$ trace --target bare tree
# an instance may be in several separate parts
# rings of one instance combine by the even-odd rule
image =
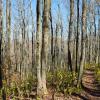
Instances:
[[[34,53],[35,49],[34,51],[35,48],[34,43],[34,24],[33,17],[32,13],[33,15],[32,8],[32,1],[30,0],[30,9],[32,21],[32,29],[33,27],[32,34],[32,70],[33,68],[35,63],[34,60],[35,62],[35,58],[34,55],[35,57]]]
[[[41,48],[40,43],[41,42],[40,39],[41,34],[40,36],[41,32],[41,4],[40,0],[37,0],[37,27],[36,40],[36,59],[37,73],[37,77],[38,81],[37,88],[37,95],[40,96],[41,96],[42,88],[42,79],[41,74],[42,76],[41,71]]]
[[[0,88],[2,91],[2,100],[6,100],[6,96],[5,91],[3,88],[3,80],[2,82],[3,78],[2,65],[2,60],[3,62],[2,57],[2,36],[3,32],[2,23],[3,18],[2,15],[3,11],[2,8],[3,10],[2,4],[2,0],[0,0]]]
[[[51,68],[53,71],[54,67],[54,39],[53,26],[52,17],[51,6],[51,2],[50,3],[50,9],[49,14],[50,12],[50,18],[51,30],[51,60],[52,60],[51,64],[52,62],[51,67],[53,68]],[[50,0],[50,1],[51,1],[51,0]]]
[[[42,38],[42,52],[41,50],[42,56],[42,60],[41,58],[42,64],[42,77],[43,91],[44,94],[47,94],[46,80],[46,67],[48,66],[47,62],[48,64],[48,42],[49,36],[48,38],[50,30],[49,27],[49,18],[50,4],[51,1],[49,0],[44,0],[44,4],[43,15],[43,25]]]
[[[77,29],[76,42],[76,66],[75,70],[77,73],[78,67],[78,63],[77,65],[78,57],[78,48],[79,36],[79,1],[81,0],[77,0]]]
[[[2,49],[1,51],[2,47],[1,49],[2,43],[2,0],[0,0],[0,90],[2,87],[2,51],[1,53]]]
[[[7,49],[6,47],[7,52],[6,50],[6,56],[8,67],[8,76],[10,79],[10,72],[9,74],[10,70],[11,63],[10,52],[10,44],[11,40],[10,42],[11,38],[10,40],[11,32],[11,0],[6,0],[6,43]],[[8,78],[8,85],[10,83]]]
[[[78,85],[77,85],[79,88],[82,78],[83,72],[84,68],[83,70],[84,66],[85,54],[85,48],[86,34],[86,20],[87,8],[87,4],[86,0],[83,0],[82,9],[82,28],[81,41],[81,50],[80,63],[80,67],[79,74]]]
[[[71,42],[71,38],[73,31],[73,24],[74,10],[74,0],[70,0],[70,16],[69,27],[68,40],[68,67],[70,70],[70,71],[74,70],[72,68],[72,63],[71,50],[71,45],[70,47]]]

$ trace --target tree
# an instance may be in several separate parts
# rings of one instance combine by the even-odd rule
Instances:
[[[36,39],[36,59],[37,73],[37,77],[38,81],[37,88],[37,95],[40,96],[41,96],[42,88],[42,79],[41,74],[42,76],[41,71],[41,50],[40,41],[41,27],[41,4],[40,0],[37,0],[37,9],[36,7],[37,11],[37,26]]]
[[[70,70],[70,71],[74,70],[72,68],[72,63],[71,50],[71,45],[70,47],[71,43],[71,38],[73,31],[73,24],[74,10],[74,0],[70,0],[70,16],[69,27],[68,40],[68,67]]]
[[[54,70],[54,42],[53,35],[54,37],[53,28],[52,18],[51,5],[51,0],[50,1],[50,9],[49,14],[50,12],[50,20],[51,28],[50,26],[51,30],[51,62],[52,60],[51,64],[52,62],[51,66],[52,68],[50,69]]]
[[[35,64],[34,59],[35,58],[34,55],[34,30],[32,30],[32,70],[34,66],[34,62]],[[32,28],[34,28],[34,27],[33,14],[32,16],[33,12],[32,14],[32,1],[30,0],[30,8],[31,16],[32,20],[31,18],[32,22]]]
[[[10,77],[10,72],[9,74],[10,70],[11,63],[10,54],[10,42],[11,38],[10,40],[11,28],[11,0],[6,0],[6,56],[7,62],[6,62],[8,66],[8,77],[9,79]],[[10,83],[10,82],[8,78],[8,83],[9,85]]]
[[[80,65],[79,75],[78,84],[77,86],[79,87],[82,79],[83,71],[84,66],[85,54],[85,48],[86,34],[86,18],[87,10],[87,6],[86,2],[87,4],[86,0],[83,0],[82,7],[82,28],[81,41],[81,51],[80,62],[79,66]]]
[[[2,80],[3,80],[2,67],[2,34],[3,30],[2,25],[2,18],[3,20],[2,16],[2,12],[3,14],[2,9],[2,0],[0,0],[0,88],[2,91],[2,100],[6,100],[6,95],[4,89],[1,88],[3,88],[3,84]]]
[[[77,63],[78,59],[78,46],[79,34],[79,1],[81,0],[77,0],[77,29],[76,42],[76,66],[75,70],[77,73],[78,67]]]
[[[42,77],[43,91],[44,94],[47,94],[46,80],[46,68],[48,65],[48,42],[49,36],[48,38],[50,30],[49,29],[49,18],[50,4],[51,0],[44,0],[44,4],[43,15],[43,24],[42,28],[43,26],[42,35],[42,51],[41,49],[42,56],[42,60],[41,58],[42,64]]]
[[[98,31],[96,39],[97,41],[97,48],[96,61],[96,65],[97,63],[99,67],[100,61],[100,17],[99,17],[98,18]],[[97,15],[99,16],[100,15],[100,1],[98,0],[96,1],[98,5],[97,8]]]
[[[3,50],[1,50],[2,42],[2,0],[0,0],[0,90],[2,87],[2,55],[1,51]]]

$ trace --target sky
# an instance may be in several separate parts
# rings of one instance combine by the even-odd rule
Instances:
[[[63,29],[63,35],[64,37],[67,36],[68,32],[68,28],[69,24],[68,20],[70,12],[70,2],[69,1],[71,0],[52,0],[52,8],[51,6],[53,21],[53,26],[55,27],[56,22],[57,24],[58,17],[57,13],[59,12],[58,7],[58,3],[60,6],[60,12],[62,17]],[[13,29],[14,26],[14,22],[16,17],[17,17],[17,11],[16,13],[17,5],[18,0],[12,0],[12,27],[11,25],[12,28],[11,29]],[[31,0],[32,2],[32,10],[33,12],[34,24],[36,30],[36,1],[38,0]],[[26,13],[29,18],[30,18],[30,15],[27,14],[29,14],[28,10],[29,4],[29,0],[25,0],[26,2],[25,3],[26,7],[25,5],[25,10],[28,12]],[[6,19],[5,15],[6,17],[6,9],[5,11],[6,5],[6,0],[3,0],[4,12],[4,16],[5,18],[4,19]],[[82,0],[80,0],[80,16],[82,13]],[[76,1],[78,0],[75,0],[75,11],[74,13],[78,13],[76,11],[77,11],[76,7],[77,3]],[[98,24],[98,15],[96,19],[96,24]],[[93,0],[87,0],[90,2],[91,1],[95,1]],[[4,24],[6,21],[4,20]],[[12,38],[13,36],[14,35],[12,34]],[[31,27],[31,26],[32,25],[28,26]],[[12,33],[14,32],[13,31],[13,30],[12,31]]]
[[[66,4],[69,2],[65,2],[66,0],[52,0],[52,5],[51,10],[52,10],[53,24],[55,28],[55,25],[58,19],[57,19],[58,5],[59,3],[60,5],[60,12],[62,16],[62,20],[64,25],[63,26],[64,32],[65,32],[67,28],[65,27],[68,27],[67,18],[67,17],[69,14],[69,8],[68,10],[69,6],[69,5]],[[12,25],[13,27],[13,22],[15,18],[15,16],[17,16],[16,12],[15,11],[17,7],[16,6],[16,1],[18,0],[11,0],[13,1],[12,4]],[[34,26],[36,26],[36,1],[38,0],[31,0],[32,2],[32,8],[34,19]],[[29,2],[29,0],[25,0],[26,2],[26,8],[25,6],[26,10],[27,10]],[[66,35],[65,33],[64,35]],[[67,0],[68,1],[70,0]]]

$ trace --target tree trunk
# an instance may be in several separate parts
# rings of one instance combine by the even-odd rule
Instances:
[[[51,70],[54,71],[54,43],[53,34],[54,36],[53,31],[53,26],[52,19],[51,6],[51,1],[50,3],[50,9],[49,14],[50,12],[50,18],[51,30]]]
[[[2,31],[3,33],[2,26],[2,0],[0,0],[0,90],[2,90],[2,100],[6,100],[6,96],[5,91],[3,88],[3,84],[2,79],[3,79],[2,70]]]
[[[43,91],[44,94],[47,94],[46,80],[46,68],[48,65],[48,50],[49,46],[48,45],[48,41],[49,37],[48,36],[50,31],[49,28],[49,18],[50,4],[51,0],[44,0],[44,4],[43,15],[43,26],[42,39],[42,53],[41,51],[42,57],[42,77]]]
[[[40,98],[42,94],[42,79],[41,74],[42,76],[41,71],[41,47],[40,43],[41,29],[41,4],[40,0],[37,0],[37,27],[36,40],[36,59],[37,73],[37,77],[38,81],[37,88],[37,94]]]
[[[77,65],[78,57],[78,45],[79,33],[79,1],[81,0],[77,0],[77,29],[76,42],[76,66],[75,70],[77,73],[78,67],[78,63]]]
[[[2,0],[0,0],[0,90],[2,87],[2,52],[1,54],[2,49],[1,51],[2,47],[1,49],[2,43]]]
[[[78,81],[78,85],[77,85],[79,88],[82,78],[84,66],[85,54],[85,48],[86,34],[86,15],[87,9],[86,4],[86,0],[83,0],[82,13],[82,28],[81,41],[81,51],[80,64],[79,76]]]
[[[7,82],[10,86],[10,80],[9,82],[10,74],[11,63],[10,54],[10,41],[11,27],[11,0],[6,0],[6,36],[7,42],[6,40],[7,45],[6,43],[7,49],[5,50],[7,50],[6,54],[7,52],[6,56],[7,62],[6,62],[8,66],[8,82]]]
[[[74,0],[70,0],[70,17],[69,28],[68,41],[68,67],[70,71],[74,70],[72,68],[72,60],[71,49],[71,45],[70,47],[71,43],[71,38],[73,31],[73,24],[74,10]]]

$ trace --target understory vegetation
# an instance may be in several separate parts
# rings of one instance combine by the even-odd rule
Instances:
[[[95,68],[95,75],[98,82],[100,83],[100,64],[97,64]]]
[[[66,97],[66,95],[70,95],[76,93],[78,94],[82,92],[82,90],[83,90],[81,86],[79,87],[77,87],[78,75],[78,73],[74,72],[67,71],[66,73],[66,71],[62,69],[60,69],[56,70],[53,74],[53,72],[47,72],[47,85],[48,89],[52,89],[54,92],[55,93],[63,93]],[[15,74],[11,76],[14,77],[11,79],[14,79],[10,82],[10,86],[8,85],[7,84],[6,80],[3,80],[3,86],[1,90],[0,89],[0,94],[2,97],[2,90],[4,90],[6,95],[9,99],[11,96],[14,100],[14,97],[21,97],[26,98],[24,97],[29,97],[33,90],[34,91],[36,96],[37,81],[37,77],[36,79],[35,75],[28,75],[27,79],[21,80],[17,78],[15,78],[19,76],[17,72],[15,76]],[[100,81],[100,66],[99,64],[95,64],[91,63],[91,64],[88,63],[84,65],[84,69],[93,70],[95,70],[95,74],[96,78],[98,81],[99,83]]]
[[[58,70],[54,73],[50,72],[47,73],[47,86],[48,88],[52,88],[55,93],[62,93],[66,95],[69,95],[67,94],[71,95],[73,93],[80,93],[82,89],[83,88],[79,87],[77,89],[77,73],[73,72],[65,72],[65,70]],[[6,85],[8,84],[6,82],[4,79],[3,82],[4,86],[3,87],[1,90],[0,94],[2,97],[2,90],[4,90],[6,94],[7,97],[13,97],[14,99],[14,96],[27,97],[31,95],[29,94],[33,91],[36,92],[37,82],[37,78],[32,76],[33,75],[29,75],[27,79],[23,80],[19,80],[15,78],[17,77],[12,78],[15,79],[10,83],[10,87]]]

